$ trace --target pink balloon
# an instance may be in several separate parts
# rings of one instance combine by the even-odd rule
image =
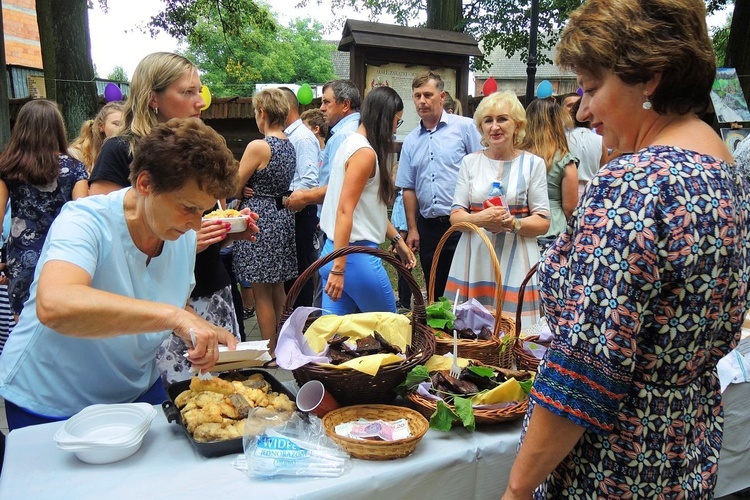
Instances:
[[[121,89],[114,83],[110,82],[105,86],[104,95],[106,102],[109,102],[122,100],[123,95]]]
[[[486,96],[491,94],[497,91],[498,89],[497,83],[493,77],[491,77],[487,79],[483,85],[482,90],[484,95]]]

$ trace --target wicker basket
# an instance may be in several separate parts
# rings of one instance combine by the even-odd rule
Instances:
[[[515,331],[513,341],[513,349],[515,356],[518,369],[525,370],[536,371],[540,362],[540,360],[523,349],[524,342],[537,342],[539,338],[538,334],[526,337],[521,337],[521,316],[526,286],[538,269],[538,262],[531,267],[531,268],[519,286],[518,299],[519,304],[516,313],[516,320]]]
[[[459,357],[476,360],[488,365],[509,368],[513,367],[515,362],[513,349],[503,347],[508,343],[500,338],[501,334],[512,335],[516,328],[515,322],[507,315],[502,313],[503,291],[500,265],[493,246],[483,230],[473,224],[466,222],[461,222],[451,226],[442,237],[436,248],[431,267],[428,291],[428,304],[435,300],[434,295],[435,279],[440,254],[446,242],[453,232],[465,229],[472,231],[481,238],[490,253],[493,264],[495,284],[495,299],[496,309],[493,313],[495,317],[495,321],[491,340],[458,339],[458,353]],[[441,330],[432,330],[436,335],[436,354],[445,354],[453,351],[453,337]]]
[[[521,417],[526,413],[528,405],[528,398],[525,400],[503,408],[491,409],[475,408],[474,413],[476,425],[488,425],[515,420]],[[416,393],[416,391],[410,391],[406,397],[410,404],[426,418],[429,419],[436,410],[438,401],[426,398]],[[446,403],[448,407],[454,410],[454,406]],[[480,362],[474,364],[481,365],[483,364]]]
[[[355,253],[364,253],[378,257],[394,266],[397,271],[408,283],[414,295],[414,308],[411,316],[412,334],[411,345],[407,348],[405,360],[399,363],[381,367],[376,375],[372,376],[352,369],[337,369],[309,363],[292,371],[299,386],[311,380],[319,380],[342,406],[369,403],[390,403],[397,397],[394,388],[405,380],[407,374],[414,366],[425,363],[434,353],[435,345],[434,336],[426,323],[425,305],[418,285],[410,273],[397,258],[379,249],[360,246],[348,246],[330,253],[315,262],[301,274],[290,289],[287,296],[279,327],[286,321],[293,311],[293,305],[302,287],[322,266],[339,257]],[[305,328],[315,319],[310,318]]]
[[[326,432],[330,438],[354,457],[367,460],[388,460],[405,457],[411,454],[429,427],[428,421],[419,413],[408,408],[388,405],[356,405],[338,409],[326,414],[322,420]],[[403,418],[408,419],[410,430],[412,435],[408,438],[391,442],[353,439],[335,434],[335,427],[339,424],[361,419],[374,420],[394,421]]]

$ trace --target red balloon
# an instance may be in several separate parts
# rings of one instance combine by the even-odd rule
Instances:
[[[484,95],[486,96],[491,94],[497,91],[498,89],[497,83],[495,79],[491,77],[487,79],[483,85],[482,90]]]

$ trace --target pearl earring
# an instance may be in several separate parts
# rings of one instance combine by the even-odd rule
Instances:
[[[649,99],[649,97],[650,96],[646,95],[646,100],[643,102],[642,107],[644,110],[648,110],[652,109],[652,104]]]
[[[155,115],[158,116],[158,107],[154,107],[153,110]]]

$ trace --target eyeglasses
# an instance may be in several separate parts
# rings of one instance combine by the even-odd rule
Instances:
[[[399,128],[403,123],[403,119],[398,119],[396,126],[396,128]]]

